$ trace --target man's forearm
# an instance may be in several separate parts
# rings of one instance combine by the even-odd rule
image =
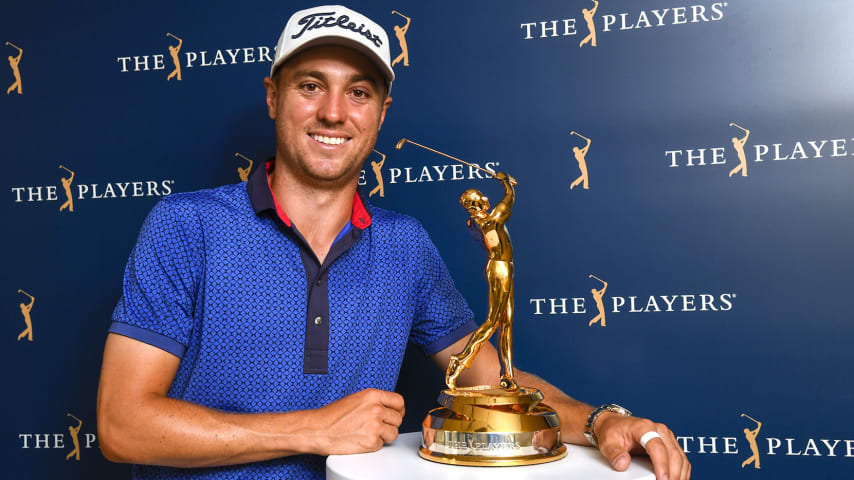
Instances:
[[[132,414],[110,417],[109,413],[99,420],[99,436],[103,454],[112,461],[180,467],[205,467],[261,461],[295,454],[310,453],[323,450],[322,439],[316,432],[316,411],[303,411],[284,413],[242,414],[226,413],[184,401],[165,397],[150,397],[134,408]]]
[[[592,411],[593,407],[570,397],[559,389],[533,374],[517,370],[515,374],[516,381],[521,386],[540,388],[544,396],[543,402],[556,410],[559,416],[561,427],[561,438],[563,442],[589,446],[589,442],[583,435],[584,426],[588,416]]]
[[[368,389],[349,395],[317,409],[282,413],[228,413],[166,396],[181,360],[165,351],[130,338],[111,333],[107,339],[98,395],[97,410],[99,443],[106,458],[120,462],[186,467],[218,466],[267,460],[284,456],[305,453],[324,455],[358,453],[376,450],[395,439],[404,413],[404,399],[397,393]]]

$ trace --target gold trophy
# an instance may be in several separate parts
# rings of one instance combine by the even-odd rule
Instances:
[[[452,356],[446,374],[447,388],[440,393],[437,401],[441,406],[430,411],[422,424],[422,445],[418,452],[422,458],[444,464],[479,466],[506,466],[538,464],[557,460],[566,456],[566,448],[561,442],[558,416],[554,409],[542,403],[543,395],[538,389],[518,386],[514,379],[512,363],[513,275],[513,255],[511,242],[505,224],[510,217],[515,197],[516,179],[502,172],[493,172],[404,138],[397,143],[396,149],[401,149],[407,142],[483,171],[501,182],[505,192],[503,199],[491,210],[488,198],[476,189],[465,190],[459,202],[470,213],[469,226],[476,226],[481,230],[488,257],[486,272],[489,289],[489,310],[487,319],[472,335],[463,351]],[[485,385],[457,388],[455,379],[469,366],[479,350],[500,327],[499,356],[501,367],[501,377],[498,385]]]

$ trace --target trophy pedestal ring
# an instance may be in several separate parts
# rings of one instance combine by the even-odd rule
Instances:
[[[566,456],[566,447],[561,443],[558,415],[550,406],[540,403],[544,396],[538,389],[522,387],[512,391],[493,386],[479,386],[443,390],[437,400],[441,406],[430,411],[422,424],[422,445],[418,453],[423,459],[446,464],[476,466],[509,466],[538,464],[557,460]]]

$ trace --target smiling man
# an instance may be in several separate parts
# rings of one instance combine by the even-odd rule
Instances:
[[[371,452],[396,439],[405,409],[403,397],[393,392],[406,345],[412,341],[444,370],[452,354],[461,350],[477,326],[423,227],[413,218],[370,206],[357,189],[359,172],[374,145],[391,101],[389,94],[393,78],[386,32],[368,18],[341,6],[323,6],[297,12],[288,22],[278,44],[270,78],[265,79],[267,111],[275,123],[276,155],[244,183],[165,197],[147,217],[125,271],[122,291],[106,343],[98,399],[98,437],[104,455],[114,461],[134,463],[133,478],[323,478],[323,455]],[[687,478],[690,468],[670,431],[663,425],[621,414],[617,408],[594,408],[572,399],[536,377],[517,372],[521,383],[540,388],[560,415],[566,441],[585,443],[584,424],[617,470],[628,468],[630,449],[652,436],[647,448],[660,478]],[[492,384],[500,374],[497,352],[489,343],[458,380],[458,385]]]

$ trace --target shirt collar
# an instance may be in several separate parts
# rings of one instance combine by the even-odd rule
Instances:
[[[292,228],[292,222],[276,200],[269,183],[269,173],[274,169],[274,161],[270,160],[265,163],[265,168],[256,168],[251,174],[247,183],[247,189],[252,207],[256,214],[260,215],[266,212],[275,212],[279,219],[287,226]],[[358,188],[354,196],[351,217],[351,224],[362,231],[371,224],[371,213],[369,205]]]

